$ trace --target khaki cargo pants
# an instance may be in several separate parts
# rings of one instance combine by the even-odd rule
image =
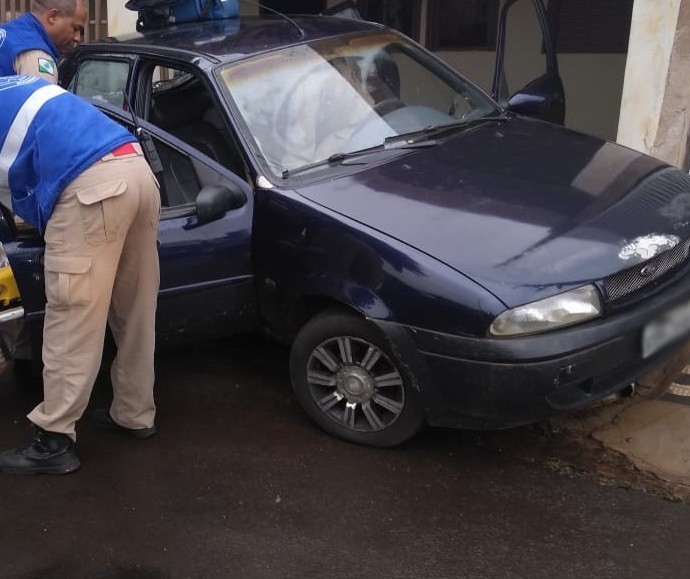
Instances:
[[[160,209],[160,198],[157,184],[143,156],[139,154],[117,157],[107,156],[86,170],[63,191],[48,222],[45,234],[45,284],[47,301],[43,336],[44,400],[27,417],[45,430],[67,434],[76,440],[75,424],[86,408],[101,362],[106,323],[110,325],[117,347],[117,355],[110,369],[114,398],[110,411],[112,418],[121,425],[130,428],[145,428],[153,426],[155,414],[153,393],[154,377],[155,314],[159,283],[159,269],[157,249],[157,231]]]

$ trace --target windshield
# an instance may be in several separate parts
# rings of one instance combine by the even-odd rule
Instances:
[[[316,163],[332,156],[377,146],[396,136],[435,126],[476,119],[497,112],[496,105],[478,89],[449,71],[436,60],[403,38],[393,33],[376,33],[319,41],[276,51],[221,68],[219,77],[225,90],[225,97],[231,101],[241,116],[263,158],[276,176]]]

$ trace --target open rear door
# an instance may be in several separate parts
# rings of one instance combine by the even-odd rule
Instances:
[[[500,12],[497,39],[496,64],[491,93],[492,97],[503,106],[516,113],[560,124],[565,122],[565,94],[562,80],[559,74],[557,56],[543,0],[506,0]],[[531,2],[535,10],[542,33],[543,51],[545,55],[546,72],[510,96],[506,77],[505,61],[507,22],[509,10],[519,2]]]

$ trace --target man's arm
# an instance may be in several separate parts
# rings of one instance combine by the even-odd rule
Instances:
[[[58,84],[58,73],[57,64],[50,55],[40,50],[30,50],[21,53],[15,58],[14,65],[16,73],[20,75],[28,75],[41,77],[54,84]]]

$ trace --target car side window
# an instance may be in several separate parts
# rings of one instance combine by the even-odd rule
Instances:
[[[155,154],[147,156],[160,186],[161,205],[164,210],[161,215],[162,218],[179,216],[181,211],[185,214],[193,214],[196,199],[203,185],[204,178],[199,175],[206,162],[201,155],[198,159],[193,159],[190,152],[186,151],[183,143],[179,143],[168,134],[145,128],[141,134],[147,136],[155,149]],[[116,113],[103,106],[103,111],[111,118],[129,131],[134,132],[133,120],[130,112],[122,112]],[[210,171],[218,171],[213,166]],[[142,143],[147,150],[146,144]]]
[[[194,203],[200,190],[200,186],[194,165],[189,157],[158,138],[154,136],[153,141],[160,160],[163,171],[158,175],[161,194],[161,204],[163,208],[173,208]]]
[[[97,101],[103,101],[124,109],[124,93],[129,75],[130,65],[127,61],[94,60],[83,61],[68,87],[70,91],[80,96]]]
[[[192,72],[151,63],[148,95],[145,111],[146,120],[161,128],[243,178],[246,178],[246,169],[238,146],[209,90],[199,77]]]

